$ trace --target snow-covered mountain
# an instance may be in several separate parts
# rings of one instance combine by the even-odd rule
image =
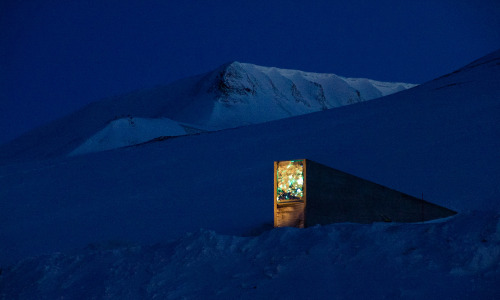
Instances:
[[[209,84],[206,89],[213,97],[213,109],[205,116],[203,124],[199,124],[199,115],[194,119],[189,116],[178,116],[181,120],[201,125],[207,125],[217,128],[227,128],[250,124],[254,124],[309,113],[360,102],[395,93],[416,86],[413,84],[380,82],[368,79],[350,78],[341,77],[334,74],[322,74],[291,70],[264,67],[243,63],[233,62],[210,74],[206,80]],[[195,103],[196,108],[201,103]]]
[[[341,298],[412,299],[474,298],[497,299],[499,295],[500,265],[500,121],[500,49],[455,72],[414,88],[375,100],[281,120],[233,129],[154,141],[135,146],[77,156],[4,164],[0,168],[0,298],[58,298],[62,297],[109,298],[230,298],[234,299],[296,297],[319,299]],[[273,220],[273,160],[307,158],[400,191],[458,211],[456,217],[424,224],[335,224],[302,230],[290,228],[271,229]]]
[[[244,63],[234,62],[222,66],[209,73],[184,79],[165,86],[139,91],[93,103],[70,115],[40,128],[36,129],[4,146],[0,146],[0,163],[16,160],[47,158],[70,154],[80,154],[112,149],[144,142],[160,136],[175,136],[204,131],[217,130],[264,122],[328,109],[372,99],[414,87],[414,84],[381,82],[368,79],[346,78],[331,74],[323,74],[264,67]]]

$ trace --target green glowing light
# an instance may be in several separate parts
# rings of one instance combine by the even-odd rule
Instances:
[[[303,160],[298,160],[296,161],[286,161],[278,163],[277,172],[277,201],[283,201],[298,200],[303,197]]]

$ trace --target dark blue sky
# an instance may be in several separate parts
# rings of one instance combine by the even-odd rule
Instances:
[[[92,101],[137,89],[171,82],[177,79],[209,71],[226,62],[234,60],[268,66],[318,72],[328,72],[351,77],[365,77],[379,80],[421,83],[452,71],[475,59],[500,48],[500,0],[397,1],[274,1],[270,0],[234,1],[201,0],[195,1],[50,1],[13,1],[3,0],[0,4],[0,144],[28,130],[69,113]]]

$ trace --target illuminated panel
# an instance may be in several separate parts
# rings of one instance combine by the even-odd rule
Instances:
[[[304,175],[303,176],[304,160],[296,160],[294,161],[284,161],[278,162],[276,174],[277,178],[277,202],[284,202],[297,201],[302,199],[303,195],[303,191]]]

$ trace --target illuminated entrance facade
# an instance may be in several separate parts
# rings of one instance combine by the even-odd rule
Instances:
[[[274,162],[274,227],[295,227],[302,228],[318,224],[322,225],[339,222],[369,223],[374,222],[421,222],[450,216],[456,214],[454,211],[428,202],[377,184],[306,159],[279,161]]]
[[[292,160],[290,161],[285,161],[275,162],[275,219],[274,221],[275,227],[286,227],[284,226],[304,228],[305,190],[304,175],[305,177],[305,160]]]

